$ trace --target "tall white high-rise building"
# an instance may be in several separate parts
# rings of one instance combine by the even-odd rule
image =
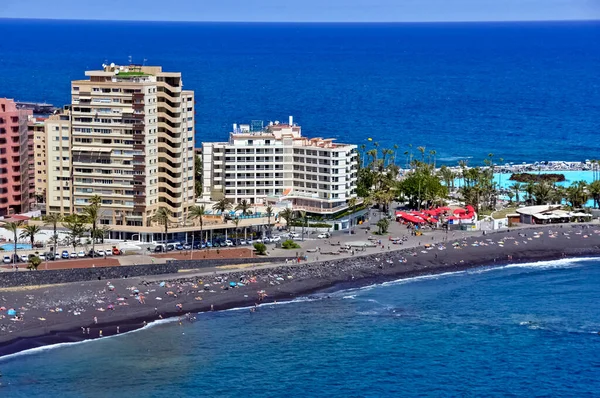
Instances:
[[[263,127],[263,123],[254,121],[249,124],[234,125],[227,142],[203,142],[203,199],[208,200],[217,200],[225,196],[237,203],[243,200],[256,204],[261,204],[271,200],[291,202],[294,210],[305,210],[312,213],[330,215],[346,209],[348,200],[356,196],[357,164],[357,145],[335,143],[334,139],[312,138],[302,137],[301,127],[293,123],[291,115],[287,124],[276,122]]]

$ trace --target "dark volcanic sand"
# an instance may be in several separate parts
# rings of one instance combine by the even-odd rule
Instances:
[[[7,316],[0,320],[0,356],[44,345],[99,337],[100,329],[105,337],[117,333],[117,325],[120,333],[142,327],[145,322],[202,311],[220,310],[260,303],[257,292],[263,290],[269,295],[263,301],[286,300],[334,287],[350,287],[421,275],[456,271],[481,266],[600,254],[600,225],[560,225],[474,236],[458,241],[459,247],[455,249],[451,242],[438,243],[427,251],[425,247],[392,251],[385,250],[361,256],[293,265],[265,266],[244,271],[195,274],[132,278],[108,281],[95,281],[38,287],[0,290],[0,305],[22,312],[24,321],[13,321]],[[255,277],[257,282],[247,282],[244,287],[228,288],[230,282]],[[144,295],[145,303],[140,303],[134,296],[133,289],[137,289]],[[91,329],[89,335],[82,332],[82,327]],[[110,304],[114,305],[115,310],[105,310]],[[183,307],[180,312],[175,305],[180,303]],[[98,324],[94,324],[94,317],[98,318]]]

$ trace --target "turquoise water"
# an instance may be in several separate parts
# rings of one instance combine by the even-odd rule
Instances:
[[[1,248],[5,251],[14,251],[14,243],[7,243],[9,244],[4,244],[0,245],[0,249]],[[16,243],[18,244],[16,245],[18,250],[31,250],[32,248],[33,247],[29,244]]]
[[[397,282],[317,296],[291,303],[260,307],[253,315],[246,309],[198,315],[197,323],[182,325],[167,322],[125,335],[17,355],[0,360],[0,369],[3,373],[1,395],[9,397],[198,397],[322,397],[493,396],[558,396],[593,397],[600,391],[600,292],[600,259],[566,260],[507,266],[499,269],[482,269]]]
[[[567,187],[578,181],[584,181],[587,183],[593,182],[594,172],[590,171],[542,171],[538,172],[531,172],[534,174],[547,174],[552,173],[565,174],[566,181],[555,184],[559,186]],[[511,173],[494,173],[494,180],[499,188],[506,189],[513,185],[515,181],[510,181]],[[454,180],[456,187],[461,187],[464,181],[461,177]],[[589,207],[594,207],[594,202],[590,199],[585,205]],[[500,198],[504,200],[508,200],[508,197],[504,195],[500,195]],[[520,196],[523,198],[525,194],[523,191]]]

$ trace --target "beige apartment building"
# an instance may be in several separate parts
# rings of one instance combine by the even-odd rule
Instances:
[[[29,129],[33,132],[33,149],[35,177],[35,195],[45,197],[47,188],[47,175],[46,142],[46,129],[44,120],[34,119],[30,121]]]
[[[156,224],[151,219],[159,207],[167,208],[172,214],[171,223],[184,223],[188,210],[194,203],[194,93],[183,89],[181,73],[162,72],[161,66],[119,66],[112,64],[103,66],[102,70],[85,72],[89,79],[73,81],[71,86],[72,102],[71,106],[73,206],[74,212],[80,213],[93,195],[99,195],[102,199],[100,224],[112,226],[114,230],[130,230],[122,227],[150,227]]]
[[[45,147],[44,151],[45,155],[44,163],[46,168],[46,182],[45,186],[46,200],[46,213],[59,213],[62,215],[67,215],[72,213],[72,179],[71,174],[72,170],[70,110],[66,109],[59,113],[52,115],[44,122],[45,134]],[[42,150],[36,146],[36,188],[37,186],[37,169],[38,155]],[[41,142],[40,138],[37,142]]]
[[[224,196],[238,203],[243,200],[256,204],[288,202],[294,210],[301,210],[320,215],[332,215],[347,208],[349,199],[356,197],[357,165],[357,145],[335,143],[333,139],[313,138],[302,137],[301,126],[297,126],[291,116],[287,124],[276,122],[270,123],[265,127],[261,121],[248,124],[234,125],[227,142],[203,143],[203,200],[217,200]]]

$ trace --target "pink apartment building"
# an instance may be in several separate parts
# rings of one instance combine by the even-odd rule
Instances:
[[[34,165],[31,161],[29,149],[33,147],[33,134],[28,131],[28,121],[31,111],[17,109],[15,101],[0,97],[0,217],[29,211],[30,187],[34,186],[35,182]]]

